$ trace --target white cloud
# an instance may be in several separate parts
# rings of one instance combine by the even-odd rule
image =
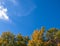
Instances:
[[[4,20],[9,21],[9,17],[7,15],[7,8],[5,8],[2,6],[0,6],[0,19]]]
[[[4,22],[9,22],[10,24],[13,23],[11,19],[10,19],[8,15],[9,13],[8,14],[8,9],[6,8],[8,8],[6,4],[7,3],[12,3],[10,4],[14,3],[12,4],[16,5],[16,1],[14,0],[0,0],[0,20]]]

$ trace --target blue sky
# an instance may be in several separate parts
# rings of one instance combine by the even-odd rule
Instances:
[[[45,26],[47,30],[48,29],[53,27],[58,28],[60,28],[60,1],[58,0],[0,0],[0,35],[2,32],[9,31],[10,31],[14,33],[15,34],[21,33],[23,35],[29,35],[30,36],[33,32],[35,29],[39,29],[43,26]]]

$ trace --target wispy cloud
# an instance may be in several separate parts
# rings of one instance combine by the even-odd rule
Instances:
[[[18,16],[27,16],[31,14],[37,7],[31,0],[19,0],[20,2],[18,6],[18,10],[17,8],[18,12],[17,14],[17,11],[16,12],[17,15],[18,13]]]
[[[9,21],[9,18],[7,14],[7,8],[5,8],[2,6],[0,6],[0,19],[4,20]]]
[[[8,14],[8,9],[6,8],[2,5],[0,7],[0,20],[5,23],[7,23],[7,22],[11,24],[14,24],[7,14]]]
[[[18,4],[17,0],[0,0],[0,4],[6,5],[4,4],[8,3],[11,3],[15,5],[16,5]]]
[[[10,7],[12,5],[11,9],[12,9],[12,12],[13,10],[12,7],[14,8],[14,12],[13,12],[15,15],[18,15],[18,16],[27,16],[27,15],[30,15],[32,11],[34,11],[36,7],[36,5],[32,1],[29,1],[29,0],[23,0],[23,1],[22,0],[19,0],[20,2],[18,2],[17,0],[0,0],[0,19],[2,19],[2,20],[11,21],[8,15],[7,15],[8,12],[8,14],[11,13],[11,11],[9,13]],[[14,7],[14,5],[17,5],[17,6]],[[3,5],[6,4],[5,7]],[[10,6],[8,4],[11,4]],[[12,3],[14,4],[12,5]],[[7,8],[9,8],[7,9]],[[16,11],[15,10],[16,9]],[[6,3],[7,3],[7,4]],[[18,5],[17,4],[18,4]],[[16,8],[15,8],[16,7]],[[9,10],[8,9],[9,9]]]
[[[17,5],[18,4],[16,0],[8,0],[11,2],[15,5]]]
[[[8,3],[8,4],[12,4],[10,6],[12,5],[11,9],[12,7],[17,10],[17,11],[14,10],[13,14],[18,15],[18,16],[27,16],[27,15],[30,15],[32,11],[34,11],[36,7],[36,5],[31,0],[23,0],[23,1],[22,0],[1,0],[2,4],[5,4]],[[6,6],[8,6],[9,9],[9,6],[7,5]],[[16,6],[14,7],[14,6]],[[18,1],[19,1],[19,2]],[[16,7],[16,8],[15,7]],[[13,10],[13,9],[12,10]]]

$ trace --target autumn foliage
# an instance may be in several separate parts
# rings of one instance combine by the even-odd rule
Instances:
[[[34,31],[31,37],[30,38],[27,36],[22,36],[21,34],[15,35],[13,33],[9,32],[3,32],[1,36],[0,37],[0,46],[60,46],[60,30],[55,28],[52,28],[48,30],[44,30],[46,29],[43,27],[39,30],[34,30]]]

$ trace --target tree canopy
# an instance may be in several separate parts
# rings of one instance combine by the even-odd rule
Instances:
[[[34,31],[31,37],[27,36],[22,36],[20,33],[16,35],[12,34],[14,33],[8,32],[3,32],[0,36],[0,46],[60,46],[60,29],[54,28],[48,29],[50,30],[45,30],[45,27],[43,27],[39,30],[34,30]]]

